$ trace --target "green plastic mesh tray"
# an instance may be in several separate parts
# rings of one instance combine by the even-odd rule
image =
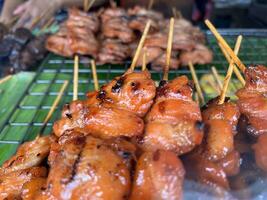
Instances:
[[[51,131],[52,123],[59,117],[62,104],[72,101],[72,93],[73,87],[72,83],[73,75],[73,60],[50,54],[43,62],[35,75],[27,87],[20,99],[17,100],[17,104],[7,113],[5,118],[0,125],[0,165],[14,153],[19,145],[25,141],[33,139],[41,131],[42,123],[58,93],[64,80],[69,80],[70,82],[60,103],[44,131],[44,134],[49,134]],[[267,64],[267,30],[220,30],[233,49],[237,35],[241,33],[244,37],[239,56],[246,65],[251,64]],[[212,64],[195,66],[197,74],[199,78],[204,74],[210,73],[210,67],[215,65],[221,75],[225,74],[228,64],[224,57],[220,51],[216,41],[210,32],[206,32],[208,44],[214,53],[214,60]],[[93,90],[93,83],[90,65],[88,62],[81,62],[79,68],[79,98],[84,100],[86,91]],[[122,65],[109,65],[97,66],[97,71],[100,85],[109,81],[114,77],[122,74],[129,66],[129,62]],[[190,71],[186,68],[182,68],[174,71],[170,71],[169,78],[170,79],[183,74],[188,75],[191,79]],[[152,77],[155,81],[159,81],[163,77],[161,73],[151,70]],[[205,96],[206,100],[211,97]]]

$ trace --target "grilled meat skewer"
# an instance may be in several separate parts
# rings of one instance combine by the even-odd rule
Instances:
[[[146,151],[156,151],[157,149],[168,150],[172,151],[179,155],[189,152],[197,145],[201,143],[203,135],[203,126],[201,120],[202,120],[200,110],[197,104],[192,99],[192,88],[191,83],[186,76],[181,76],[167,83],[162,82],[157,91],[157,95],[155,102],[146,118],[146,123],[145,134],[142,143],[142,148]]]

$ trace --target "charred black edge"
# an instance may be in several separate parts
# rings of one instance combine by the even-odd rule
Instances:
[[[201,121],[196,121],[195,125],[196,127],[199,131],[203,131],[205,126],[205,123]]]
[[[112,92],[115,93],[119,93],[121,89],[122,85],[123,87],[124,81],[125,78],[123,76],[121,77],[117,80],[115,84],[112,88]]]
[[[79,163],[81,158],[81,154],[83,153],[83,150],[86,144],[85,137],[77,137],[79,138],[75,138],[75,143],[79,143],[78,144],[82,143],[81,149],[72,167],[71,175],[69,179],[68,180],[67,182],[66,180],[66,184],[71,183],[69,182],[73,181],[74,178],[77,172],[77,167]]]

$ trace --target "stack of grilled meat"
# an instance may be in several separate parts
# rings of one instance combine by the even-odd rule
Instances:
[[[36,65],[38,61],[42,60],[45,56],[47,52],[44,43],[47,39],[47,35],[43,35],[36,37],[33,36],[30,30],[23,28],[19,28],[14,31],[8,32],[8,29],[4,25],[0,25],[0,58],[2,62],[4,70],[4,74],[9,74],[15,73],[22,70],[26,70]]]
[[[46,44],[47,50],[63,56],[71,57],[75,54],[86,55],[90,55],[95,58],[97,62],[101,64],[108,63],[121,63],[134,55],[137,44],[146,24],[148,20],[151,20],[151,26],[150,31],[144,46],[146,50],[147,56],[146,62],[151,64],[152,68],[159,70],[163,67],[165,63],[168,26],[168,20],[164,19],[163,15],[157,12],[146,9],[138,6],[128,10],[117,7],[113,7],[101,10],[97,13],[88,14],[74,8],[69,10],[69,17],[61,27],[58,33],[49,37]],[[212,53],[205,45],[205,35],[197,28],[192,26],[192,24],[184,19],[180,18],[175,20],[173,50],[171,61],[170,68],[176,69],[181,65],[187,65],[190,60],[194,64],[203,64],[212,62]],[[137,65],[141,65],[143,52],[140,57]]]
[[[63,109],[61,119],[53,123],[53,135],[40,137],[33,141],[22,144],[15,155],[3,164],[0,170],[0,199],[39,199],[43,200],[70,199],[173,199],[182,199],[184,191],[184,178],[209,187],[207,195],[223,198],[230,194],[233,189],[241,189],[252,183],[251,176],[255,182],[267,169],[266,155],[267,137],[266,119],[267,109],[267,67],[258,65],[248,67],[245,72],[246,76],[246,86],[237,93],[239,99],[237,104],[228,100],[218,106],[218,99],[212,99],[201,111],[197,103],[192,100],[193,84],[186,76],[181,76],[169,81],[161,81],[157,88],[155,84],[147,70],[136,72],[129,70],[124,74],[101,87],[100,91],[88,92],[86,100],[77,100],[65,105]],[[248,182],[248,173],[247,158],[253,154],[254,149],[256,164],[251,158],[250,175]]]

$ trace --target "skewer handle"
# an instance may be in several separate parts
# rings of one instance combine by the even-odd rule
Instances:
[[[235,64],[239,67],[242,72],[244,72],[246,68],[245,66],[239,58],[238,58],[230,47],[220,34],[218,32],[216,29],[209,20],[205,20],[205,23],[214,35],[219,42],[227,52],[229,55],[233,60]]]
[[[164,69],[163,80],[168,80],[168,76],[170,63],[171,56],[172,46],[173,39],[174,27],[174,18],[171,18],[170,21],[170,25],[168,37],[167,51],[166,54],[166,63]]]
[[[142,36],[139,43],[135,54],[133,60],[131,64],[130,69],[131,70],[133,71],[136,65],[136,63],[139,57],[141,49],[142,49],[146,38],[151,24],[151,20],[148,20],[147,24],[146,25]]]
[[[219,105],[224,103],[226,95],[226,94],[228,87],[233,71],[234,67],[234,63],[233,60],[231,60],[226,76],[224,80],[222,94],[221,92],[220,98],[218,103]],[[234,50],[234,52],[237,56],[241,45],[242,40],[242,36],[240,35],[239,35],[236,42]]]
[[[78,81],[79,65],[79,59],[78,55],[75,55],[74,60],[74,73],[73,77],[74,75],[73,80],[73,101],[77,100],[78,98]]]
[[[246,83],[238,68],[234,65],[233,64],[234,70],[234,72],[239,81],[241,82],[243,86],[245,86],[245,82]],[[229,63],[231,63],[231,59],[230,57],[220,43],[219,46],[224,55],[228,62]]]
[[[147,50],[145,47],[143,50],[143,55],[142,66],[142,70],[143,72],[146,68],[146,62]]]
[[[63,85],[62,85],[58,94],[49,111],[44,121],[40,132],[38,136],[36,137],[39,137],[43,132],[47,124],[55,110],[59,103],[64,93],[65,89],[66,89],[69,82],[68,81],[64,81]]]
[[[97,74],[95,61],[92,59],[91,61],[92,73],[93,75],[94,87],[97,92],[99,89],[99,84]]]
[[[199,83],[194,67],[192,63],[193,62],[189,62],[188,64],[190,71],[192,75],[193,80],[195,84],[196,89],[200,99],[201,104],[204,105],[205,103],[204,97]]]
[[[12,75],[9,75],[1,79],[0,80],[0,84],[2,84],[7,81],[11,78],[12,78]]]
[[[222,91],[223,87],[222,83],[219,76],[217,69],[213,66],[212,65],[211,69],[217,83],[219,87],[220,91]]]

